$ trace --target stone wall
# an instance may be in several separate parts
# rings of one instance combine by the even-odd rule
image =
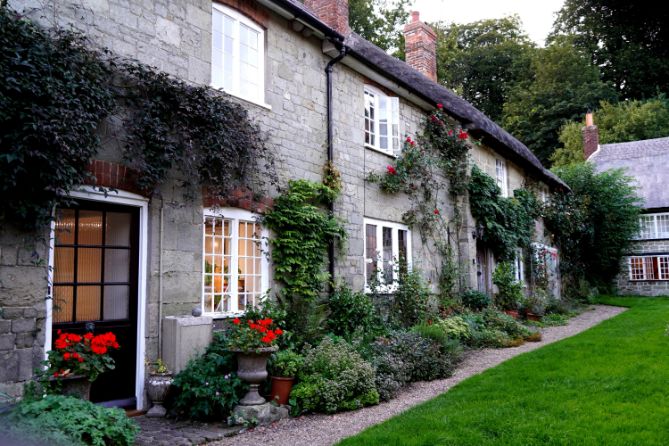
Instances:
[[[629,256],[626,256],[621,259],[621,271],[616,278],[614,282],[617,288],[618,294],[625,295],[658,296],[669,296],[669,281],[662,281],[658,280],[652,281],[629,281]],[[662,240],[644,240],[634,241],[627,252],[632,255],[640,255],[669,254],[669,238]]]

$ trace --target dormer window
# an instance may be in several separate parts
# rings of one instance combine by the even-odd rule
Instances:
[[[219,4],[212,4],[212,68],[211,83],[212,87],[223,90],[228,93],[256,103],[264,104],[264,30],[245,16],[234,10]]]
[[[365,117],[365,146],[382,152],[391,155],[398,154],[400,149],[399,134],[399,98],[387,96],[379,90],[370,86],[365,86],[364,91]]]

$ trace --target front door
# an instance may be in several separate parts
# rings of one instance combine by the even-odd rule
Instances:
[[[137,334],[138,262],[139,213],[136,208],[104,204],[81,200],[76,207],[58,209],[55,230],[53,283],[53,330],[55,339],[57,330],[79,333],[92,331],[95,335],[112,331],[116,336],[121,349],[111,352],[116,364],[115,370],[106,372],[95,381],[91,389],[91,401],[96,402],[108,402],[120,406],[135,406],[135,391]]]
[[[492,295],[492,286],[490,268],[490,261],[489,250],[487,249],[479,243],[477,243],[477,254],[476,258],[477,268],[477,285],[478,291],[482,292],[490,296]]]

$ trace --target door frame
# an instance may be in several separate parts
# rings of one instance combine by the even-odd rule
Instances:
[[[114,191],[101,191],[92,186],[81,186],[67,195],[74,199],[121,205],[139,209],[138,273],[137,282],[137,333],[135,387],[136,409],[141,410],[144,405],[144,386],[145,370],[144,366],[145,346],[145,331],[147,288],[148,266],[147,258],[148,252],[148,205],[149,199],[140,195],[120,190]],[[49,239],[48,292],[46,301],[45,342],[44,348],[45,356],[51,348],[52,338],[52,312],[53,308],[52,289],[54,264],[55,234],[55,220],[52,220]]]

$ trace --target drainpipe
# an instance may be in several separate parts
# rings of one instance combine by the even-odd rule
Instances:
[[[327,96],[326,100],[327,118],[327,160],[330,164],[334,162],[333,133],[332,98],[333,94],[332,79],[332,72],[334,65],[341,61],[346,56],[348,48],[342,45],[337,56],[329,61],[325,68]],[[334,240],[330,239],[328,246],[329,274],[331,279],[329,289],[331,295],[334,291],[335,265],[335,249]],[[334,202],[329,203],[329,211],[334,215]]]

